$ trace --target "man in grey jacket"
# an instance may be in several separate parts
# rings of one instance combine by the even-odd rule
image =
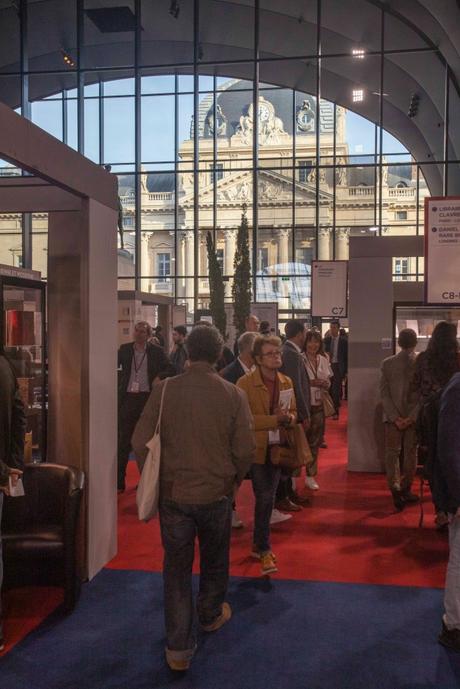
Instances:
[[[187,671],[196,646],[193,629],[192,570],[195,538],[197,534],[200,548],[200,584],[197,602],[198,619],[204,631],[215,631],[231,618],[231,609],[225,598],[228,583],[230,538],[233,494],[254,461],[255,441],[252,416],[245,393],[220,377],[213,367],[221,355],[223,340],[217,329],[211,326],[196,326],[186,340],[190,366],[183,374],[170,379],[165,392],[161,424],[160,522],[164,556],[163,568],[166,634],[166,660],[172,670]],[[158,418],[163,382],[154,387],[134,432],[132,443],[136,455],[143,460],[147,452],[145,444],[152,437]]]
[[[291,319],[285,323],[286,340],[282,348],[282,366],[280,371],[291,379],[293,384],[297,407],[298,421],[303,425],[305,432],[308,430],[310,421],[310,384],[302,353],[306,337],[306,326],[300,319]],[[298,494],[294,489],[292,483],[292,472],[284,470],[279,481],[276,499],[276,509],[291,512],[297,511],[310,504],[309,498]]]
[[[417,337],[416,333],[410,329],[402,329],[397,340],[401,350],[397,355],[386,358],[382,363],[380,387],[383,415],[385,439],[385,466],[388,485],[392,494],[394,504],[397,510],[401,511],[407,503],[418,502],[418,497],[410,491],[416,468],[416,439],[415,426],[419,405],[419,397],[412,385],[415,368]],[[403,457],[402,466],[402,475],[400,462],[401,452]]]

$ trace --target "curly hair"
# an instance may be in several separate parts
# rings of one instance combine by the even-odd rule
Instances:
[[[455,372],[459,371],[459,348],[457,340],[457,327],[454,323],[445,321],[439,321],[434,329],[426,350],[426,359],[427,367],[430,371],[434,379],[442,386],[446,384]]]

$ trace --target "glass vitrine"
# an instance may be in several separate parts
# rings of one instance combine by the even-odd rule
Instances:
[[[0,296],[2,311],[1,337],[5,353],[12,365],[17,377],[19,390],[24,405],[27,421],[25,443],[25,462],[43,462],[46,457],[46,411],[47,407],[46,380],[45,313],[45,286],[43,282],[14,277],[0,276]]]
[[[397,343],[397,338],[400,331],[405,328],[411,328],[416,332],[418,340],[416,351],[420,352],[425,350],[434,328],[438,322],[443,321],[453,322],[457,327],[460,320],[460,307],[436,306],[430,306],[411,304],[395,304],[395,340]],[[460,333],[457,328],[457,334],[460,344]],[[399,351],[397,344],[396,345],[396,351]]]

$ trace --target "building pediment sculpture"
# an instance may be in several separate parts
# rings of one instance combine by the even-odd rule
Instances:
[[[268,101],[262,96],[260,96],[258,106],[258,127],[259,145],[279,144],[289,135],[285,132],[283,123],[281,119],[275,115],[275,109],[272,103]],[[247,114],[242,114],[240,118],[235,137],[241,140],[244,145],[252,145],[254,126],[254,108],[252,102],[248,108]]]

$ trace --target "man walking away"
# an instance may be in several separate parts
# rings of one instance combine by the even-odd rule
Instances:
[[[195,537],[199,537],[201,575],[196,607],[201,628],[207,632],[215,631],[231,618],[231,608],[225,600],[229,571],[229,551],[233,494],[254,461],[255,449],[252,418],[245,394],[215,372],[214,366],[221,354],[223,340],[215,326],[196,326],[186,340],[190,364],[183,375],[170,379],[165,392],[161,426],[160,524],[164,555],[163,575],[166,634],[166,661],[171,669],[181,671],[187,670],[196,647],[196,639],[193,627],[192,571]],[[154,388],[134,432],[133,445],[136,455],[144,459],[147,451],[145,445],[152,436],[157,422],[164,382]]]
[[[406,503],[418,502],[418,496],[411,492],[411,487],[416,469],[416,442],[415,423],[418,412],[419,395],[415,392],[412,383],[415,370],[415,348],[417,344],[417,336],[414,330],[408,329],[402,329],[397,340],[401,350],[397,355],[386,358],[382,363],[380,389],[383,411],[385,446],[385,466],[388,485],[390,489],[396,509],[400,511],[405,507]]]
[[[16,379],[10,364],[4,354],[2,346],[0,344],[0,524],[2,514],[3,494],[9,494],[9,480],[14,486],[22,473],[21,469],[23,461],[24,446],[25,418],[23,406],[18,392]],[[0,652],[4,650],[4,641],[2,625],[1,604],[0,599]],[[0,535],[0,593],[3,579],[3,568],[1,542],[1,533]]]
[[[435,482],[437,486],[437,499],[441,508],[449,514],[449,559],[447,568],[444,597],[445,612],[442,622],[442,630],[438,641],[445,646],[460,653],[460,425],[459,420],[460,398],[460,373],[455,373],[442,394],[439,415],[437,441],[437,455],[438,465],[435,471]]]

